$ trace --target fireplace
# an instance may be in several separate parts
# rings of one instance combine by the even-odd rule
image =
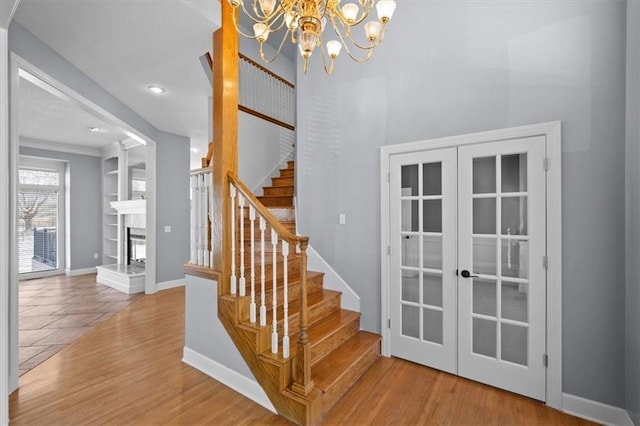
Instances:
[[[126,264],[144,268],[146,259],[146,229],[142,228],[126,227],[126,234],[127,243],[126,250]]]

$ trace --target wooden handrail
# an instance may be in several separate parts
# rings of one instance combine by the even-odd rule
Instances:
[[[305,236],[298,236],[293,234],[282,225],[273,215],[239,179],[232,173],[228,173],[228,177],[230,181],[236,188],[253,206],[262,216],[276,232],[279,236],[290,244],[305,244],[305,248],[308,243],[309,237]]]
[[[295,131],[295,126],[288,124],[269,116],[242,105],[239,105],[238,108],[241,111],[279,126],[291,131]]]
[[[213,155],[213,149],[214,151],[213,142],[210,142],[208,146],[208,150],[206,156],[202,158],[202,168],[207,168],[210,166]]]
[[[239,58],[249,63],[253,66],[259,69],[274,78],[280,81],[291,88],[295,88],[295,85],[282,77],[263,66],[253,60],[245,55],[239,52]]]

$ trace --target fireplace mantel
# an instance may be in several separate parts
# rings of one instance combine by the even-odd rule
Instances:
[[[115,209],[120,214],[142,214],[142,215],[146,214],[146,200],[142,199],[140,200],[111,201],[111,207]]]

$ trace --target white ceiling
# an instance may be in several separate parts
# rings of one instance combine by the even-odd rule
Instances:
[[[21,0],[14,19],[55,51],[160,130],[190,137],[194,142],[206,145],[208,138],[208,100],[211,95],[211,86],[199,60],[203,53],[211,50],[211,35],[219,26],[219,2],[214,0],[121,0],[117,1],[91,0],[61,1]],[[47,132],[50,138],[79,137],[66,134],[69,120],[59,120],[63,106],[50,99],[55,107],[45,109],[53,116],[37,118],[48,125]],[[151,94],[146,88],[152,83],[167,88],[167,93],[159,96]],[[43,100],[31,99],[31,107],[25,106],[25,114],[34,109],[44,110]],[[25,127],[25,132],[37,133],[35,129]],[[81,128],[90,125],[83,118]],[[75,143],[75,139],[66,139],[66,143]],[[37,93],[31,93],[33,99]],[[29,121],[37,121],[27,117]]]
[[[22,77],[19,81],[18,99],[19,105],[18,119],[19,123],[19,134],[22,140],[35,140],[41,142],[50,142],[73,145],[79,145],[95,149],[99,149],[116,141],[128,139],[125,134],[112,127],[94,115],[68,101],[63,99]],[[100,127],[100,132],[90,132],[89,127]]]

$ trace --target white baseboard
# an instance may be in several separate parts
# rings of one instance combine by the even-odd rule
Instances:
[[[272,404],[264,391],[258,383],[199,353],[187,347],[183,347],[183,362],[222,383],[272,412],[277,414],[275,408]]]
[[[159,291],[178,287],[182,287],[185,286],[185,279],[184,278],[170,281],[161,282],[157,283],[157,290]]]
[[[563,393],[562,400],[563,411],[569,414],[606,425],[627,426],[633,426],[633,422],[625,409],[620,408],[568,394]]]
[[[77,276],[96,273],[97,271],[96,267],[90,267],[92,268],[77,269],[75,270],[65,269],[65,275],[70,276]]]

